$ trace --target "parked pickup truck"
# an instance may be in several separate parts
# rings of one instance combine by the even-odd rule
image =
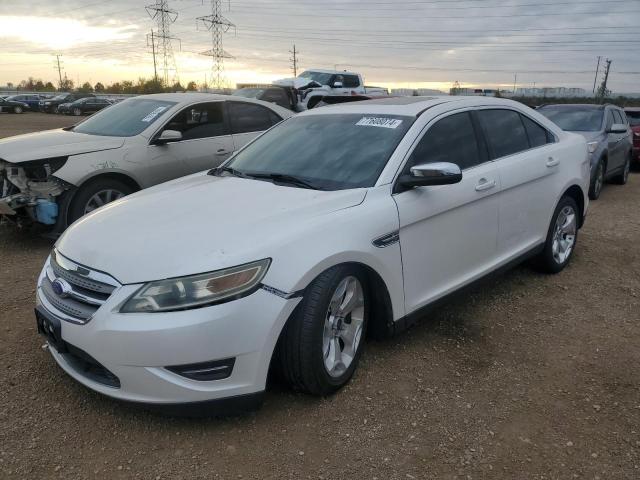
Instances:
[[[330,103],[342,103],[337,98],[342,97],[347,101],[351,101],[360,96],[362,100],[389,95],[387,89],[378,87],[365,87],[362,76],[357,73],[345,71],[323,70],[307,70],[296,77],[283,79],[275,81],[274,85],[292,88],[297,96],[297,101],[295,107],[295,111],[302,111],[316,107],[327,97],[334,97]]]

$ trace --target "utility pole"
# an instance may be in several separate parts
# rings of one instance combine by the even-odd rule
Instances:
[[[216,89],[224,89],[226,81],[224,70],[224,58],[234,58],[224,50],[222,39],[223,34],[228,32],[232,28],[236,26],[222,15],[222,0],[211,0],[211,14],[206,16],[196,18],[196,26],[202,28],[211,33],[211,40],[212,48],[200,54],[212,57],[212,74],[210,80]]]
[[[173,10],[168,7],[168,0],[156,0],[155,4],[149,5],[144,8],[152,19],[156,21],[157,28],[152,39],[153,49],[156,49],[154,42],[156,39],[158,48],[162,57],[161,65],[163,76],[163,85],[168,86],[171,82],[178,82],[178,74],[172,44],[173,40],[180,42],[178,38],[171,36],[170,31],[170,25],[175,22],[178,16],[177,11]]]
[[[150,33],[147,37],[147,46],[151,46],[152,50],[153,59],[154,73],[154,81],[157,87],[158,83],[157,65],[156,56],[156,41],[154,35],[155,35],[153,29],[152,29]],[[150,37],[150,41],[149,43],[149,39]]]
[[[612,60],[607,59],[605,62],[604,78],[598,90],[597,98],[602,102],[608,93],[607,86],[608,78],[612,61]]]
[[[517,76],[517,73],[514,74],[514,79],[513,94],[515,97],[516,93]]]
[[[59,87],[61,90],[63,85],[62,74],[62,67],[60,61],[60,55],[56,53],[56,65],[53,67],[58,70],[59,80]]]
[[[603,57],[599,56],[597,58],[597,65],[595,73],[593,88],[592,93],[594,93],[595,95],[596,84],[599,72],[599,67],[601,60],[601,58]]]
[[[296,50],[296,46],[294,43],[292,52],[290,49],[289,53],[293,54],[290,60],[292,63],[292,68],[294,76],[295,77],[297,77],[298,57],[298,55],[300,52]]]

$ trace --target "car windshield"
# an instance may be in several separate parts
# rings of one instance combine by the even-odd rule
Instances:
[[[53,96],[53,100],[62,100],[66,99],[69,95],[70,94],[60,94],[62,95],[58,95],[54,97]]]
[[[257,88],[244,88],[236,91],[232,94],[235,96],[243,97],[248,98],[255,98],[257,99],[261,94],[265,92],[265,89]]]
[[[327,73],[310,71],[305,71],[299,75],[299,78],[303,78],[311,80],[316,82],[322,85],[328,85],[332,75],[331,73]]]
[[[413,117],[384,115],[340,114],[322,114],[293,117],[270,130],[237,154],[225,167],[230,167],[236,175],[263,176],[271,175],[293,177],[301,180],[318,189],[327,190],[338,190],[373,186],[396,147],[414,121]]]
[[[160,117],[167,110],[177,103],[172,102],[141,98],[131,98],[101,110],[73,128],[73,132],[105,136],[117,136],[128,137],[137,135],[146,129]]]
[[[584,108],[569,106],[546,106],[538,109],[537,111],[547,117],[565,131],[598,131],[602,128],[603,110],[599,109],[586,107]]]
[[[625,111],[626,115],[630,125],[631,126],[633,127],[640,126],[640,111]]]

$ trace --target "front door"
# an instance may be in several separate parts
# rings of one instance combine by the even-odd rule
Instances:
[[[448,162],[457,164],[463,171],[462,181],[458,184],[414,188],[394,195],[398,210],[400,225],[400,240],[404,279],[406,312],[410,313],[483,275],[495,265],[498,228],[498,194],[500,190],[500,180],[494,163],[489,161],[484,141],[469,112],[465,111],[441,117],[431,124],[413,151],[403,171],[407,173],[412,165],[436,162]]]
[[[150,165],[156,183],[197,172],[213,168],[221,164],[234,150],[233,139],[229,132],[224,113],[223,102],[208,102],[189,106],[174,116],[156,135],[158,136],[165,130],[175,130],[182,133],[182,140],[164,145],[150,145],[151,156]]]

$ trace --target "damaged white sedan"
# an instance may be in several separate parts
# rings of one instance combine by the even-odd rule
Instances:
[[[101,206],[136,191],[169,180],[217,166],[260,133],[293,114],[289,111],[270,103],[219,95],[191,93],[149,95],[131,98],[103,110],[72,127],[0,139],[0,214],[22,225],[36,222],[49,226],[54,233],[59,233],[75,220]]]

